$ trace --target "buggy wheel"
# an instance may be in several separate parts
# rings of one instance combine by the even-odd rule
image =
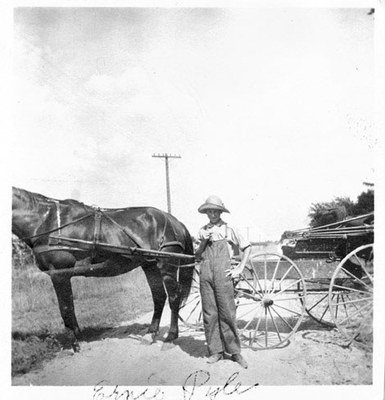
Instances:
[[[250,258],[249,264],[241,275],[241,279],[235,288],[237,308],[237,322],[240,338],[243,346],[256,350],[280,347],[297,331],[305,313],[305,299],[306,293],[305,282],[301,272],[294,262],[284,255],[272,254],[260,254]]]
[[[373,244],[368,244],[357,248],[346,256],[340,263],[333,274],[329,290],[329,303],[332,317],[339,331],[349,340],[372,340],[373,304],[373,280],[374,272],[373,263],[374,259],[373,254]]]
[[[183,324],[192,329],[197,330],[203,330],[203,323],[201,302],[199,286],[199,265],[194,270],[193,280],[189,296],[181,306],[179,312],[179,318]]]
[[[335,327],[330,311],[328,289],[330,285],[330,278],[316,280],[306,281],[307,289],[306,303],[306,307],[305,311],[312,319],[325,326],[330,327]],[[302,302],[302,299],[299,300]]]

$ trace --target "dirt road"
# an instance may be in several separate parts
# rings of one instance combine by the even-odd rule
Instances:
[[[239,382],[243,385],[249,386],[257,384],[262,385],[368,385],[372,383],[372,352],[367,346],[354,344],[345,349],[340,334],[334,331],[324,330],[317,324],[307,327],[307,331],[298,331],[285,348],[259,351],[244,349],[243,354],[250,366],[246,371],[230,360],[224,360],[210,366],[205,362],[206,352],[203,332],[195,332],[180,326],[181,333],[175,347],[162,351],[162,340],[150,345],[142,345],[141,339],[151,317],[150,313],[134,321],[128,322],[81,343],[81,350],[78,354],[68,350],[61,351],[55,359],[45,363],[41,369],[13,378],[12,385],[68,385],[72,386],[81,385],[94,386],[103,381],[105,385],[143,386],[176,385],[183,385],[190,382],[196,371],[201,371],[198,380],[205,381],[207,385],[223,385],[235,372],[233,385]],[[166,326],[162,325],[161,334],[166,334]],[[164,314],[163,323],[169,322],[168,316]]]

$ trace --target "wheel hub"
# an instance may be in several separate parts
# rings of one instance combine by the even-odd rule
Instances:
[[[267,297],[263,299],[262,302],[263,306],[266,308],[270,307],[271,306],[274,304],[274,301],[270,298]]]

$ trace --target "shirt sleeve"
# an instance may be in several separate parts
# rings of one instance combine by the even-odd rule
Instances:
[[[205,230],[206,226],[206,225],[204,226],[199,229],[198,236],[199,241],[203,240],[203,231]]]
[[[238,246],[241,251],[243,251],[248,247],[250,246],[250,242],[243,237],[241,233],[237,230],[230,228],[231,232],[231,240]]]

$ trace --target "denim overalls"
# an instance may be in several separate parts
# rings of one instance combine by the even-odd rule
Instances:
[[[227,240],[223,239],[221,240],[209,242],[202,254],[202,260],[200,270],[200,289],[204,326],[208,349],[210,355],[217,353],[224,352],[231,354],[238,354],[241,352],[240,343],[236,327],[236,308],[234,298],[234,289],[231,277],[227,276],[225,271],[231,268],[231,260]]]

